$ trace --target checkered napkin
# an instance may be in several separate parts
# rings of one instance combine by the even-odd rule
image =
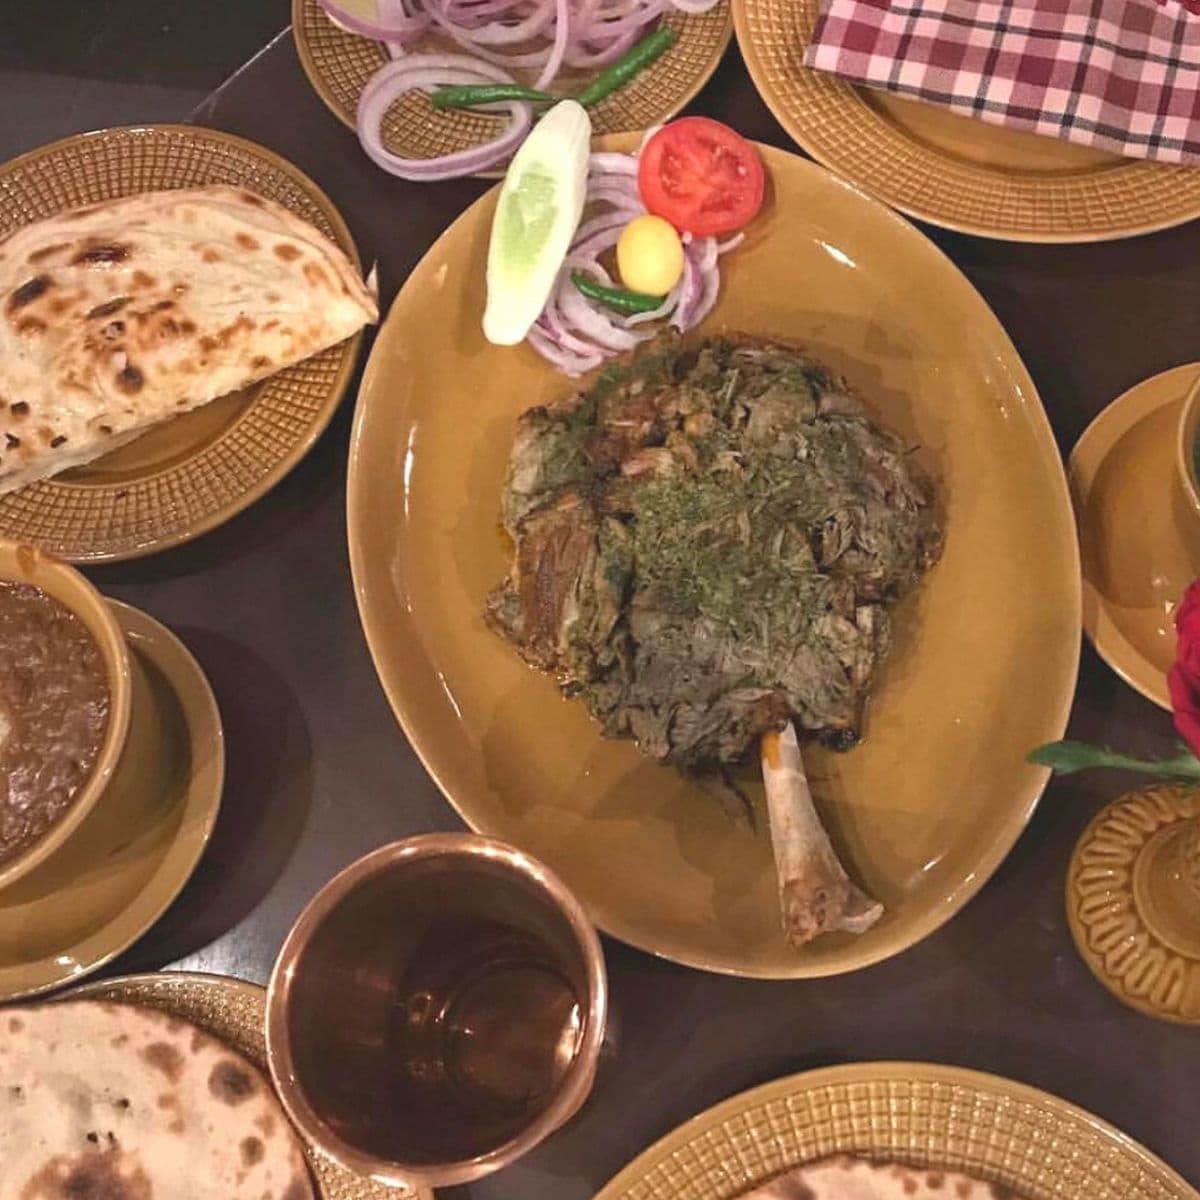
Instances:
[[[1005,0],[824,0],[805,59],[806,65],[850,81],[938,103],[989,122],[1058,137],[1131,156],[1200,166],[1200,16],[1193,13],[1200,0]]]

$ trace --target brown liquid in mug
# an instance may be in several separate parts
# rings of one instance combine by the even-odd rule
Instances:
[[[104,738],[110,706],[110,692],[100,648],[82,621],[68,608],[36,586],[0,581],[0,866],[38,842],[66,813],[91,773]]]

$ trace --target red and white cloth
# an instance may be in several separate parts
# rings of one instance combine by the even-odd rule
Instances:
[[[1060,137],[1124,155],[1200,166],[1200,17],[1188,9],[1200,7],[1200,0],[987,0],[824,0],[805,59],[806,65],[853,82],[937,103],[988,122]]]

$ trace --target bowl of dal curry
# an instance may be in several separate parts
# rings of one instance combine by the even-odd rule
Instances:
[[[132,710],[131,662],[126,643],[113,614],[101,595],[77,570],[30,546],[0,540],[0,890],[26,875],[57,851],[87,816],[110,783],[125,750]]]

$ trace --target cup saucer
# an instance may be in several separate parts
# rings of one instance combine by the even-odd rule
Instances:
[[[1098,654],[1120,677],[1153,702],[1170,711],[1166,679],[1175,651],[1174,609],[1186,588],[1200,573],[1200,537],[1188,534],[1196,522],[1178,481],[1175,462],[1178,422],[1188,395],[1200,372],[1200,363],[1190,363],[1153,376],[1118,397],[1088,426],[1069,457],[1069,479],[1079,530],[1083,575],[1083,626]]]
[[[114,778],[91,812],[59,850],[38,867],[0,893],[0,1002],[37,994],[91,974],[129,946],[157,921],[191,876],[211,835],[220,803],[224,774],[224,742],[219,712],[209,684],[197,662],[174,634],[145,614],[120,602],[108,600],[139,670],[134,671],[134,721],[141,726],[137,751],[128,763],[123,759]]]

